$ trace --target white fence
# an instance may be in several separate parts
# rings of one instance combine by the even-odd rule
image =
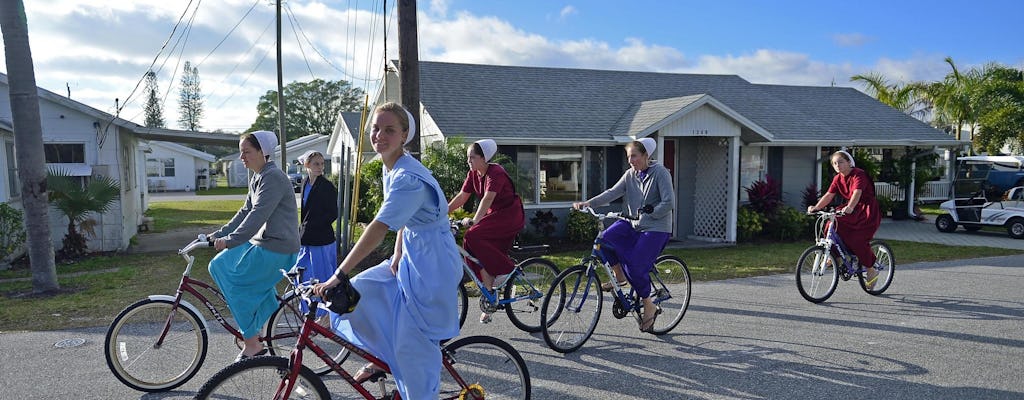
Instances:
[[[928,181],[921,192],[916,194],[917,200],[928,201],[947,200],[950,187],[950,181]],[[885,182],[875,182],[875,189],[876,196],[884,196],[896,201],[902,201],[904,198],[904,191],[896,184]]]

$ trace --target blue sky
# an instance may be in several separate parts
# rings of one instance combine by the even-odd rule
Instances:
[[[1003,0],[980,1],[968,7],[961,1],[936,0],[858,1],[653,1],[431,0],[417,3],[421,60],[492,64],[648,71],[679,73],[734,74],[755,83],[852,86],[849,76],[877,72],[897,81],[939,80],[950,70],[942,59],[950,55],[962,70],[992,62],[1023,68],[1024,2]],[[169,1],[163,0],[50,0],[25,2],[38,85],[73,98],[103,111],[114,112],[114,98],[130,100],[120,116],[141,123],[142,94],[133,90],[149,67],[157,70],[168,124],[176,128],[178,72],[185,60],[198,64],[206,101],[203,130],[243,131],[255,120],[258,97],[276,88],[273,48],[273,8],[268,0]],[[288,0],[284,28],[284,82],[342,78],[374,94],[382,60],[397,57],[396,17],[381,15],[381,1],[319,0]],[[195,15],[190,31],[179,27],[164,53],[159,51],[182,14]],[[388,24],[386,55],[383,25]]]

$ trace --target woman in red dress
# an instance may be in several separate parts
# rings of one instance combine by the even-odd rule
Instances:
[[[493,140],[486,139],[475,142],[467,148],[467,162],[470,169],[459,194],[449,201],[448,213],[463,206],[471,195],[476,195],[479,200],[479,205],[472,220],[463,222],[473,224],[466,232],[463,239],[463,245],[470,254],[479,259],[483,267],[467,260],[467,264],[476,272],[486,287],[499,286],[504,283],[504,277],[514,269],[513,261],[509,258],[508,253],[517,235],[525,225],[525,218],[521,199],[515,192],[512,180],[504,168],[495,163],[487,163],[497,152],[497,145]],[[479,319],[483,323],[490,322],[490,316],[484,312]]]
[[[853,158],[848,152],[841,150],[832,154],[831,163],[837,174],[834,178],[826,194],[814,205],[807,208],[808,214],[819,210],[831,203],[836,194],[849,201],[838,209],[846,215],[837,217],[837,233],[850,251],[857,256],[860,264],[866,267],[865,283],[868,289],[873,288],[878,275],[875,265],[876,258],[871,250],[870,241],[880,226],[881,215],[872,180],[864,170],[856,167]]]

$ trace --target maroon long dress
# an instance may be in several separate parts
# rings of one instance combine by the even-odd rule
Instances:
[[[495,192],[496,196],[486,213],[480,221],[467,230],[463,240],[463,245],[470,254],[479,259],[488,273],[493,276],[511,273],[514,265],[508,254],[517,235],[525,225],[525,218],[521,200],[515,192],[510,178],[506,171],[498,164],[489,164],[485,174],[481,175],[474,170],[470,170],[460,191],[476,195],[479,200],[488,192]],[[468,264],[479,274],[479,266],[467,260]]]
[[[837,232],[848,249],[858,257],[860,264],[866,267],[874,266],[875,257],[870,248],[870,241],[880,226],[881,220],[881,214],[878,202],[875,195],[874,184],[865,171],[859,168],[852,168],[851,172],[845,177],[840,173],[835,176],[827,192],[837,194],[848,200],[839,209],[845,208],[855,189],[860,189],[862,193],[853,213],[837,218]]]

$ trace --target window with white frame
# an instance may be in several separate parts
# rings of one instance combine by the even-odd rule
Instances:
[[[541,188],[540,202],[559,202],[582,201],[582,177],[583,155],[581,147],[540,147],[538,152],[539,166],[539,180]]]
[[[744,189],[749,187],[755,182],[761,179],[765,168],[765,147],[757,146],[742,146],[740,150],[740,188],[739,193],[740,201],[749,201],[747,193]]]
[[[85,164],[85,146],[81,143],[44,143],[45,163],[76,163]]]
[[[163,164],[161,160],[152,158],[146,160],[146,171],[147,177],[160,177],[163,171]]]
[[[20,185],[18,179],[18,173],[15,155],[15,149],[13,141],[4,141],[5,149],[7,173],[7,178],[9,186],[10,198],[20,197]]]
[[[175,160],[172,158],[162,159],[163,167],[163,176],[168,177],[175,177]]]

